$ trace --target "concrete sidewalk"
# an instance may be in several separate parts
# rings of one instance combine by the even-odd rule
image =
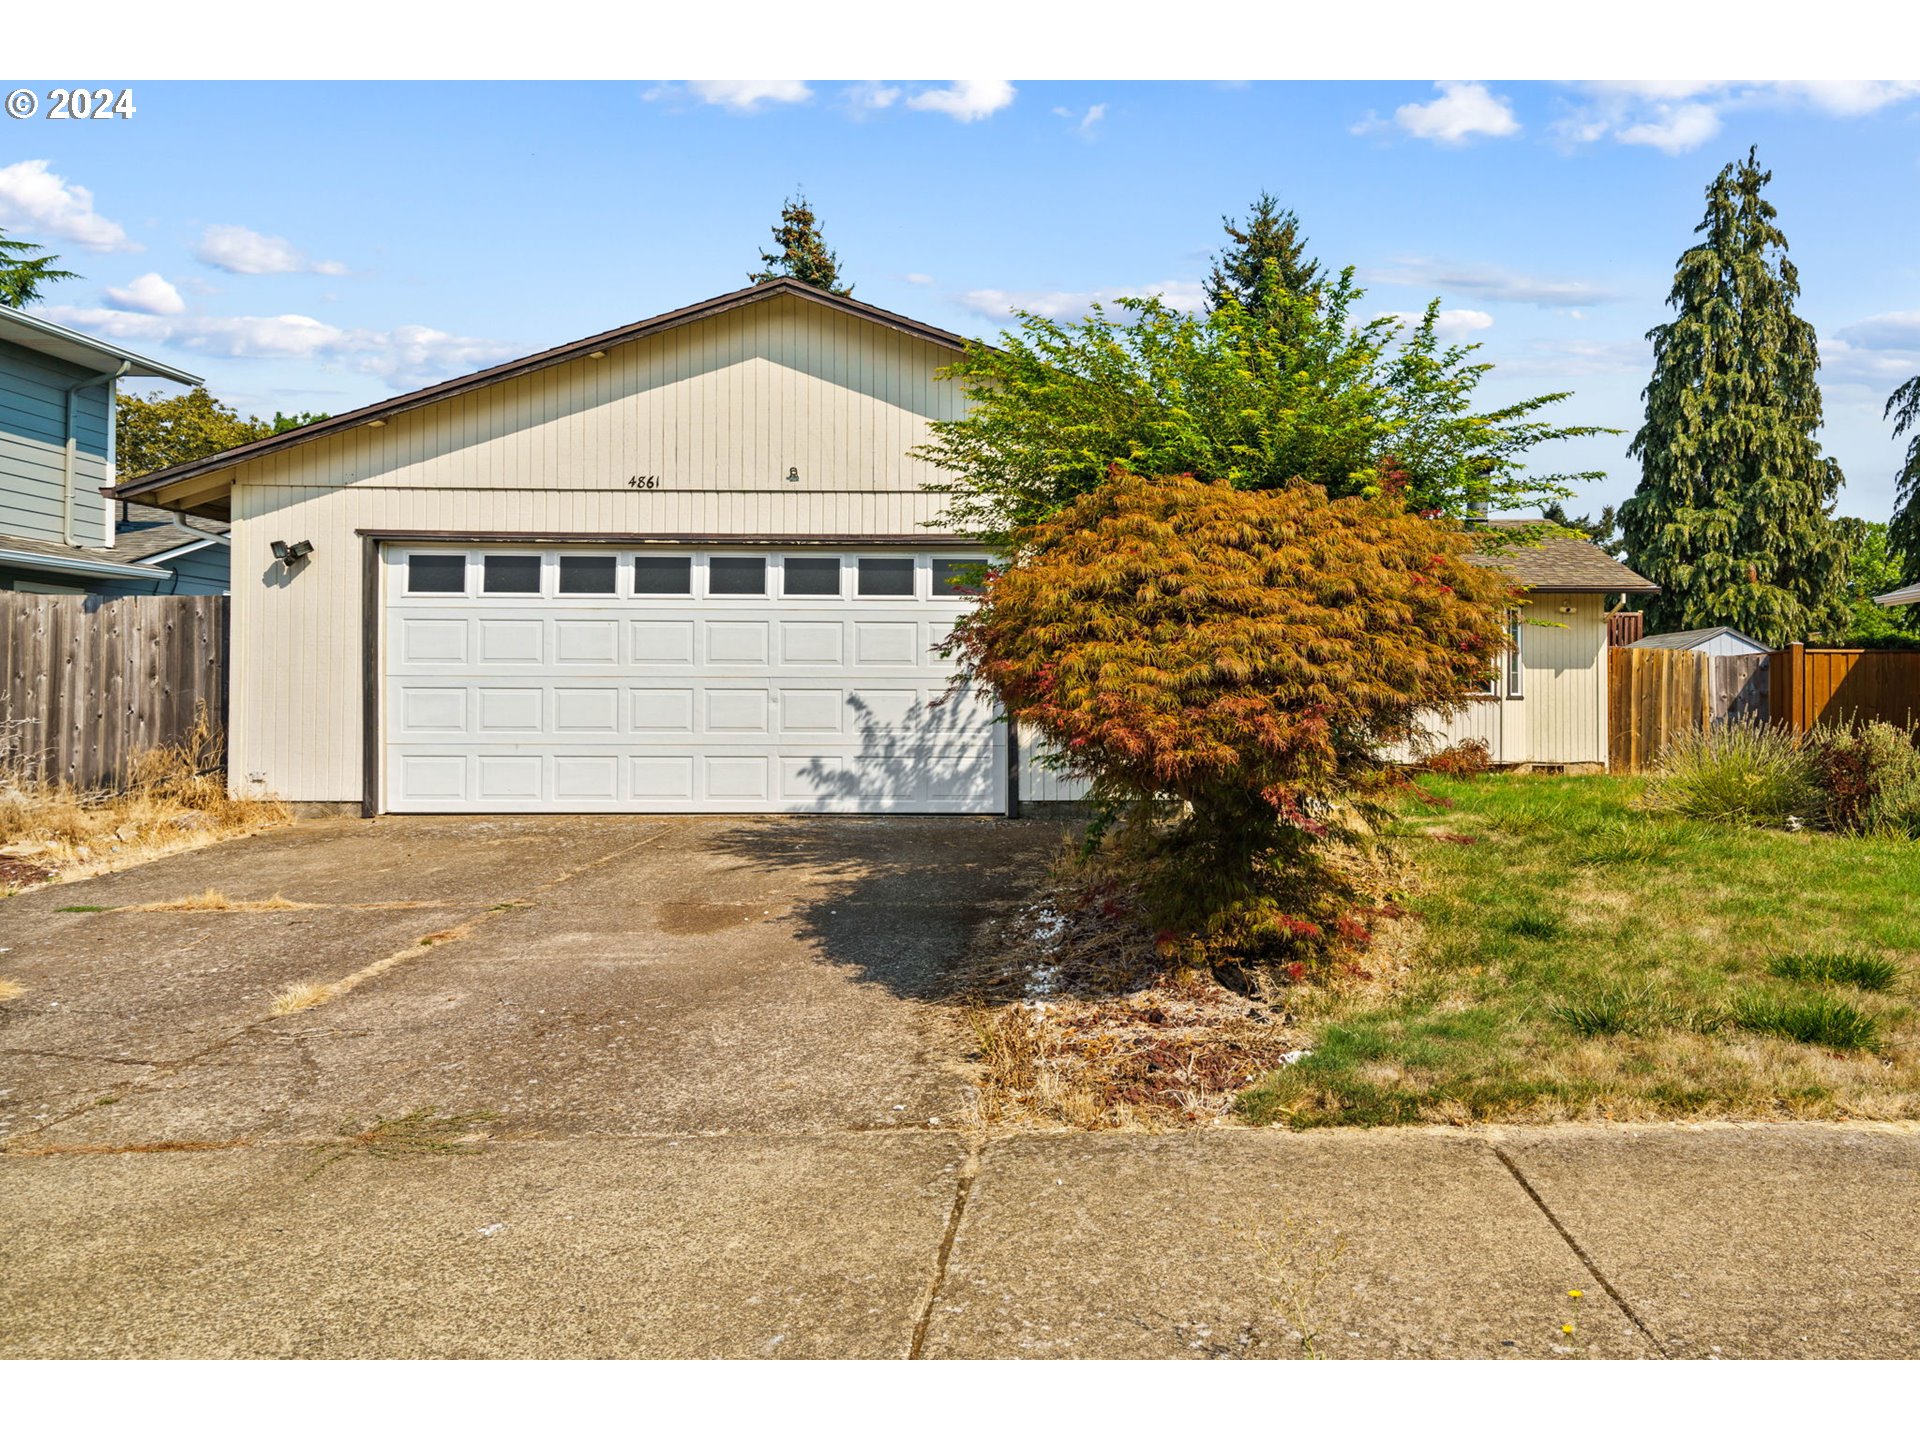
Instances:
[[[1029,1134],[985,1141],[938,1133],[692,1136],[491,1143],[466,1156],[326,1157],[307,1145],[267,1144],[208,1151],[17,1154],[0,1159],[0,1217],[9,1253],[0,1275],[0,1352],[8,1356],[387,1356],[1302,1357],[1741,1357],[1920,1356],[1920,1238],[1911,1222],[1920,1185],[1920,1133],[1886,1128],[1783,1125],[1488,1132],[1192,1132],[1157,1136]]]

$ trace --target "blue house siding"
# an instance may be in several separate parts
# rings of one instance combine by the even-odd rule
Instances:
[[[171,560],[150,562],[171,573],[174,578],[166,583],[134,581],[95,581],[88,587],[92,593],[113,597],[157,594],[216,595],[229,593],[229,546],[216,542]]]
[[[100,373],[0,340],[0,535],[59,543],[69,538],[63,533],[67,386]],[[74,398],[76,446],[72,507],[72,543],[90,548],[110,544],[106,501],[99,489],[108,482],[108,441],[111,418],[111,387],[103,382],[77,392]]]

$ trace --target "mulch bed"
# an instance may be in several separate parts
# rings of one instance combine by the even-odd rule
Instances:
[[[52,878],[55,872],[45,868],[17,858],[0,856],[0,891],[10,891],[41,883]]]

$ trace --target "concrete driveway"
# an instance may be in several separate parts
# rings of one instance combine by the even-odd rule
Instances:
[[[323,821],[0,902],[0,975],[24,988],[0,1008],[1,1354],[82,1356],[1911,1355],[1920,1352],[1920,1241],[1910,1221],[1920,1138],[1911,1128],[1798,1126],[1373,1133],[980,1134],[968,1123],[963,955],[976,926],[1015,905],[1060,841],[1047,824],[957,820],[566,819]],[[238,903],[281,897],[295,909],[142,910],[215,890]],[[333,985],[335,999],[275,1017],[274,997],[297,984]]]

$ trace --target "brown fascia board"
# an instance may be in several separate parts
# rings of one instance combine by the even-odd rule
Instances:
[[[260,457],[506,381],[751,304],[786,295],[804,299],[959,352],[971,343],[964,336],[784,277],[754,285],[663,314],[419,390],[197,460],[187,462],[125,482],[108,492],[117,498],[135,498],[192,477],[241,464]]]
[[[431,544],[470,544],[537,543],[557,545],[680,546],[696,545],[713,548],[856,546],[899,548],[987,548],[978,538],[931,532],[915,534],[774,534],[634,532],[575,532],[552,530],[502,531],[363,528],[355,531],[360,538],[374,541]]]

